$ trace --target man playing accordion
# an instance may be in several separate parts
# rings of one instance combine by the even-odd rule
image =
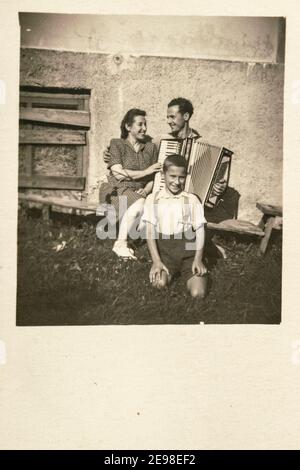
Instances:
[[[170,133],[163,134],[154,138],[153,141],[158,150],[161,139],[180,139],[191,138],[197,140],[201,138],[199,132],[190,127],[189,123],[194,111],[191,101],[185,98],[180,97],[171,100],[168,105],[167,110],[167,122],[171,129]],[[221,196],[225,191],[227,186],[226,181],[221,179],[222,180],[216,182],[213,186],[213,194],[216,196]],[[215,255],[217,254],[216,247],[211,242],[210,236],[209,238],[208,236],[206,244],[206,250]],[[109,165],[111,160],[111,156],[109,147],[107,147],[103,155],[104,162]],[[206,216],[209,220],[209,212],[213,212],[213,209],[208,209]]]

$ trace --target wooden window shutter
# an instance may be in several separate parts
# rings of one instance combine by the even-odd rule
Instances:
[[[85,190],[89,153],[88,144],[88,131],[90,127],[89,93],[85,92],[81,93],[41,91],[27,91],[21,90],[20,94],[19,159],[19,188],[35,188],[52,189]]]

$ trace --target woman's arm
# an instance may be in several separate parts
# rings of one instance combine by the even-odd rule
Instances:
[[[145,186],[145,187],[137,191],[137,193],[141,194],[145,197],[151,193],[153,189],[154,181],[154,177],[149,181],[148,182]],[[152,148],[152,165],[157,164],[158,152],[156,145],[153,145]]]
[[[144,177],[160,171],[162,165],[159,163],[155,163],[149,167],[144,170],[134,170],[124,169],[122,165],[120,164],[115,164],[111,166],[111,170],[116,179],[120,181],[125,180],[138,180],[144,178]]]

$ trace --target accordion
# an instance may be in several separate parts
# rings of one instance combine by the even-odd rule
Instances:
[[[173,154],[180,154],[186,158],[188,165],[187,176],[184,190],[198,196],[203,205],[212,208],[217,204],[218,198],[213,191],[213,186],[220,181],[225,181],[227,187],[229,180],[231,163],[231,159],[233,152],[223,147],[212,145],[202,141],[190,138],[184,139],[162,139],[160,143],[158,161],[163,164],[166,157]],[[153,192],[164,188],[164,176],[162,171],[155,174]]]

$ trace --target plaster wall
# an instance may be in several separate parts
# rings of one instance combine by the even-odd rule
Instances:
[[[113,55],[105,54],[65,52],[31,49],[22,49],[21,54],[21,85],[32,85],[42,87],[83,88],[91,90],[90,108],[91,112],[91,129],[89,133],[90,156],[89,161],[87,189],[89,200],[97,200],[99,183],[105,178],[106,167],[102,159],[102,152],[112,137],[119,137],[119,124],[125,112],[130,108],[135,106],[146,110],[148,117],[148,133],[153,136],[168,131],[166,120],[166,105],[173,97],[182,96],[189,98],[195,106],[195,112],[190,124],[209,142],[223,145],[234,151],[231,179],[231,184],[241,195],[239,213],[240,218],[257,221],[259,214],[255,206],[257,200],[281,204],[282,178],[283,87],[284,69],[282,64],[257,64],[223,61],[212,61],[197,59],[181,59],[124,55],[120,63],[116,64]]]

